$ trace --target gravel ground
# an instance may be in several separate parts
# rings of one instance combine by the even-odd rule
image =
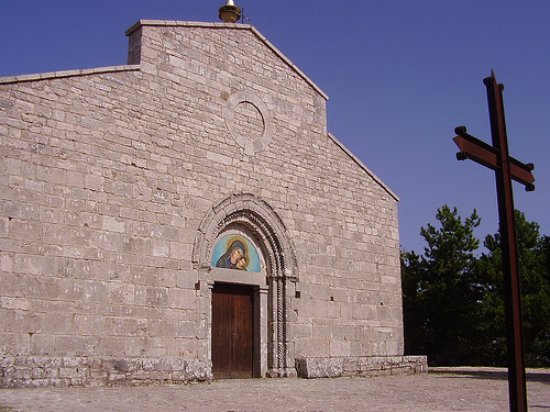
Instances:
[[[105,412],[112,411],[150,412],[155,411],[389,411],[509,411],[506,369],[490,368],[430,368],[430,374],[368,378],[308,379],[271,379],[225,380],[181,386],[171,385],[143,387],[36,389],[0,389],[0,412],[61,411]],[[527,372],[527,392],[530,411],[550,411],[550,369],[535,369]]]

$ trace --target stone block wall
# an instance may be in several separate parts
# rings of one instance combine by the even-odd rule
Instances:
[[[207,348],[197,343],[207,335],[196,321],[201,299],[195,287],[196,277],[189,258],[195,236],[186,229],[192,215],[186,213],[185,203],[194,200],[180,197],[174,183],[177,173],[167,174],[169,167],[178,168],[173,159],[162,155],[169,145],[161,142],[169,128],[165,120],[152,121],[156,115],[161,117],[149,98],[151,85],[143,80],[139,67],[126,66],[78,73],[59,73],[0,84],[2,175],[0,194],[1,243],[0,352],[11,366],[3,369],[4,376],[22,362],[32,359],[34,371],[42,361],[44,370],[50,370],[60,360],[73,359],[79,372],[74,382],[99,379],[82,371],[106,370],[102,365],[114,358],[130,360],[180,358],[188,362],[201,359],[207,365]],[[54,371],[55,379],[72,379]],[[160,139],[153,143],[150,139],[153,134]],[[17,373],[10,378],[20,382]]]
[[[97,357],[76,357],[4,356],[0,361],[0,385],[4,388],[35,387],[102,386],[139,386],[158,383],[183,384],[193,381],[210,381],[212,377],[210,364],[204,364],[197,360],[189,360],[181,358],[119,358],[102,359]]]
[[[428,372],[427,358],[424,356],[369,356],[367,357],[347,357],[311,358],[298,358],[296,364],[299,377],[308,378],[326,378],[349,377],[367,377],[397,375],[409,375]]]
[[[397,197],[367,168],[326,131],[326,95],[254,28],[238,25],[143,21],[129,30],[129,65],[0,79],[0,345],[3,378],[16,382],[47,376],[81,382],[119,376],[147,380],[147,362],[161,364],[166,360],[174,368],[154,376],[166,380],[209,375],[209,297],[191,257],[200,224],[213,206],[234,195],[246,193],[267,204],[281,220],[296,249],[297,281],[287,295],[288,353],[291,368],[295,358],[314,357],[343,359],[403,355]],[[67,362],[74,366],[73,380],[57,367]],[[132,365],[126,372],[111,365],[125,359]],[[181,372],[187,365],[201,365],[198,372]]]

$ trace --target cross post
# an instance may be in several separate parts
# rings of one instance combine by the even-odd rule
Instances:
[[[508,379],[510,411],[527,412],[527,401],[522,328],[520,283],[517,244],[512,187],[512,179],[522,183],[527,191],[534,191],[534,177],[531,172],[534,168],[534,164],[524,164],[510,156],[509,157],[502,93],[503,85],[497,83],[494,73],[483,80],[487,90],[492,139],[492,146],[468,134],[464,126],[460,126],[454,129],[457,136],[453,139],[461,151],[457,153],[457,160],[471,159],[495,171],[499,216],[499,230],[501,237],[502,259],[504,282],[504,294],[507,337],[508,363]]]

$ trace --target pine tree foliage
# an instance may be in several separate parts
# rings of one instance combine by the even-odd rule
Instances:
[[[528,222],[523,213],[516,211],[515,215],[518,246],[519,267],[522,302],[522,312],[525,356],[526,364],[533,366],[550,366],[550,289],[549,238],[539,235],[539,224],[532,222]],[[487,326],[486,333],[501,339],[495,339],[487,349],[492,358],[489,359],[492,364],[504,364],[506,355],[504,314],[502,260],[500,234],[486,236],[484,244],[488,252],[483,254],[478,261],[478,272],[486,275],[486,289],[484,299],[484,321]],[[489,335],[485,341],[491,341]],[[497,323],[491,319],[498,319]]]
[[[480,218],[475,211],[464,221],[459,215],[457,209],[443,206],[436,212],[437,226],[430,224],[420,230],[426,242],[423,255],[405,251],[401,254],[406,353],[411,354],[427,354],[431,365],[506,365],[506,339],[503,296],[502,265],[499,234],[490,235],[485,238],[484,246],[487,252],[479,254],[479,242],[474,235],[474,229],[480,225]],[[528,222],[523,214],[516,212],[516,225],[522,292],[526,363],[531,366],[550,366],[550,239],[539,234],[539,227],[536,223]]]

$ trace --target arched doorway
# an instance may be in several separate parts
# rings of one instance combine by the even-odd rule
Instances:
[[[252,343],[252,377],[272,376],[283,377],[295,375],[294,357],[289,344],[287,311],[296,289],[298,275],[295,250],[282,221],[272,208],[264,201],[251,194],[238,194],[227,198],[210,209],[200,225],[193,252],[193,262],[199,273],[199,281],[208,283],[207,300],[211,306],[202,319],[207,325],[210,348],[210,358],[215,364],[217,354],[214,345],[220,345],[219,336],[213,334],[229,335],[235,330],[220,330],[219,326],[218,311],[227,312],[239,309],[220,309],[219,305],[235,305],[244,304],[243,300],[251,301],[252,319]],[[227,239],[240,237],[242,241],[248,241],[249,251],[256,248],[259,267],[253,270],[241,270],[236,267],[236,262],[216,264],[222,256],[219,251],[229,252],[230,243]],[[213,365],[214,378],[226,377],[223,370],[216,376],[217,365]],[[239,344],[229,341],[229,345]],[[236,370],[236,375],[240,375],[240,370]],[[235,315],[224,313],[230,317]],[[235,362],[234,358],[227,362]],[[248,353],[242,356],[248,357]]]

